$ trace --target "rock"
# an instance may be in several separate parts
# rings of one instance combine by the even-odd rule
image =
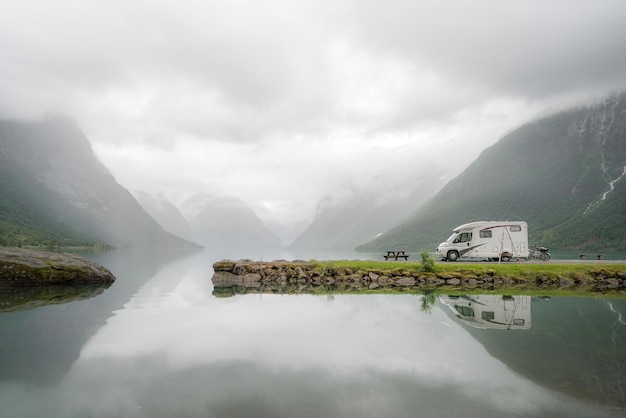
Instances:
[[[254,286],[252,287],[260,286],[261,276],[260,274],[256,273],[248,273],[243,276],[243,282],[244,286]]]
[[[400,286],[411,286],[415,285],[416,281],[413,277],[401,277],[394,282],[395,285]]]
[[[0,248],[0,285],[7,286],[34,286],[90,284],[114,283],[115,277],[109,270],[98,264],[75,254],[48,252],[17,248]]]
[[[235,262],[228,260],[224,260],[216,262],[213,265],[213,270],[217,272],[218,271],[223,271],[232,272],[234,268],[235,264]]]
[[[620,285],[620,283],[618,279],[614,278],[609,278],[605,280],[605,282],[607,286],[607,288],[611,289],[618,288]]]
[[[233,273],[239,275],[245,275],[249,273],[256,273],[260,270],[260,266],[258,264],[254,263],[243,262],[239,261],[234,266],[232,270]]]
[[[425,284],[429,286],[438,286],[445,283],[444,279],[438,278],[440,277],[426,276],[425,279]]]
[[[227,287],[238,286],[243,285],[244,280],[243,277],[230,272],[222,271],[216,271],[212,278],[213,283],[215,287]]]
[[[439,275],[437,276],[447,281],[448,280],[456,278],[460,278],[459,277],[457,274],[450,272],[441,272],[437,274]]]

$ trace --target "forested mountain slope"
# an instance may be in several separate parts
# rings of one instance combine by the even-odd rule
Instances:
[[[34,245],[84,245],[103,244],[117,246],[184,247],[194,245],[165,231],[141,207],[128,191],[116,182],[112,175],[96,158],[87,139],[72,120],[54,118],[36,122],[0,121],[0,245],[9,246]]]
[[[448,236],[453,227],[473,220],[527,220],[529,227],[531,245],[547,245],[557,249],[626,251],[626,121],[626,94],[622,93],[608,98],[600,103],[568,110],[527,123],[504,137],[485,151],[460,175],[451,181],[427,203],[405,222],[376,239],[357,248],[360,250],[431,250]]]

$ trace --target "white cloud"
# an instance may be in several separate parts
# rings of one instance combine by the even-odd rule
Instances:
[[[25,0],[0,4],[0,118],[36,118],[53,112],[75,116],[103,162],[126,188],[162,192],[177,202],[196,192],[232,194],[243,198],[269,217],[309,217],[319,197],[342,186],[375,188],[392,178],[418,176],[421,166],[438,167],[437,177],[456,175],[499,136],[546,109],[568,105],[626,87],[626,48],[621,35],[626,24],[626,3],[620,0],[604,0],[574,5],[567,1],[465,2],[342,0],[330,2],[308,1],[142,1]],[[283,208],[272,215],[270,208]]]

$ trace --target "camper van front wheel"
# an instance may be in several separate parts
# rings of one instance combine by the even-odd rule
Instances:
[[[457,260],[459,257],[459,255],[457,251],[449,251],[447,255],[447,260],[452,262],[457,261]]]

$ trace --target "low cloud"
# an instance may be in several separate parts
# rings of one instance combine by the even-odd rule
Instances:
[[[606,0],[574,5],[565,0],[549,1],[502,2],[487,0],[466,2],[343,0],[328,2],[275,0],[261,3],[252,1],[129,1],[27,0],[0,4],[0,117],[35,119],[51,113],[75,117],[100,158],[122,184],[129,189],[163,193],[179,201],[196,192],[234,194],[270,214],[269,207],[293,207],[292,218],[311,216],[318,198],[345,187],[375,188],[397,177],[421,176],[420,167],[429,167],[439,177],[457,175],[483,150],[506,132],[546,110],[572,105],[626,88],[626,47],[621,36],[626,25],[626,3],[620,0]]]

